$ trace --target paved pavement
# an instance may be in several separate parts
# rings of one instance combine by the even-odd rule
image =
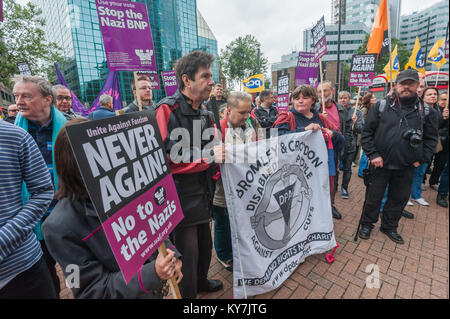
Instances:
[[[407,209],[416,215],[413,220],[401,218],[398,231],[406,241],[404,245],[397,245],[379,231],[379,221],[373,231],[370,239],[365,241],[359,239],[354,243],[353,238],[358,224],[364,199],[365,189],[362,179],[357,177],[355,168],[349,189],[350,200],[341,199],[339,191],[336,195],[336,206],[343,216],[342,220],[334,220],[336,239],[340,246],[335,255],[334,264],[328,264],[323,254],[308,257],[278,289],[262,295],[250,297],[256,299],[377,299],[449,299],[449,210],[436,205],[436,191],[428,189],[423,192],[423,197],[430,203],[430,207],[423,207],[417,204]],[[225,270],[217,260],[214,251],[208,278],[223,280],[224,289],[214,293],[200,293],[198,298],[215,299],[232,299],[232,273]],[[369,264],[378,266],[381,284],[379,288],[367,288],[365,279],[374,272],[374,268]],[[61,298],[73,298],[69,289],[65,287],[62,280]]]

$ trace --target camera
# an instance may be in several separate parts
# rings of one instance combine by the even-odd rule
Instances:
[[[416,148],[420,146],[422,142],[422,138],[423,134],[421,130],[417,129],[409,129],[408,131],[404,132],[403,137],[404,139],[408,140],[410,145],[412,148]]]

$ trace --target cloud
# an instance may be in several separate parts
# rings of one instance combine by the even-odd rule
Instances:
[[[327,24],[331,22],[331,0],[197,0],[197,6],[217,39],[219,50],[238,37],[248,34],[254,35],[261,44],[263,53],[268,59],[270,64],[281,61],[281,56],[289,53],[293,50],[303,50],[303,30],[312,27],[323,15]],[[409,14],[413,11],[422,10],[431,6],[440,0],[404,0],[401,5],[403,14]]]

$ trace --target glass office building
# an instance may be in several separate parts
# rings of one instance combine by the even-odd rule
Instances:
[[[401,19],[400,40],[405,44],[410,51],[412,51],[414,47],[416,37],[419,37],[419,39],[423,53],[430,51],[432,47],[437,41],[446,36],[447,24],[449,20],[449,2],[444,0],[437,3],[423,10],[414,12],[408,15],[403,15]],[[434,64],[426,63],[426,71],[437,70]],[[442,66],[441,71],[448,72],[449,68],[448,62]],[[430,26],[428,30],[428,19],[430,22]],[[428,39],[428,47],[426,47],[427,41]]]
[[[96,98],[108,74],[107,65],[96,7],[95,0],[33,0],[42,9],[44,18],[47,24],[45,30],[48,41],[54,42],[63,48],[65,62],[59,66],[69,85],[82,102],[90,106]],[[198,49],[206,51],[218,58],[217,42],[206,23],[199,25],[198,21],[204,21],[197,9],[196,0],[139,0],[135,2],[146,3],[155,49],[158,72],[172,69],[175,61],[185,54]],[[134,79],[133,72],[120,72],[120,82],[122,99],[128,105],[133,99],[131,84]],[[161,80],[161,90],[154,90],[154,98],[158,100],[165,96]],[[214,79],[219,80],[217,61],[213,68]],[[208,37],[203,36],[208,28]]]

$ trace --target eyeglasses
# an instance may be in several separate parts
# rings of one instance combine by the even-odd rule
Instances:
[[[57,96],[57,100],[60,101],[64,100],[69,101],[73,100],[72,99],[72,97],[70,96]]]

